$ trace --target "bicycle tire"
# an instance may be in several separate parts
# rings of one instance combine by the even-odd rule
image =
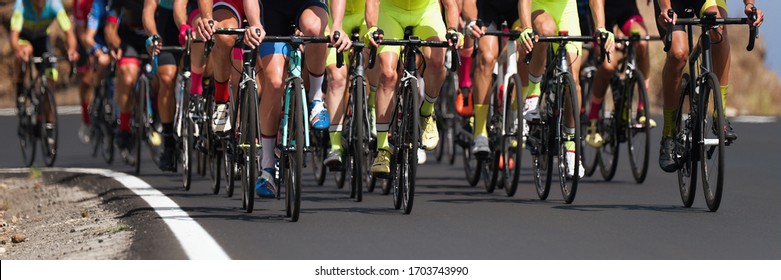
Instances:
[[[563,93],[559,96],[563,97],[562,108],[566,105],[567,99],[570,104],[570,108],[574,121],[574,127],[575,131],[574,136],[575,146],[575,162],[574,167],[568,167],[574,169],[573,175],[568,181],[565,174],[560,174],[560,185],[565,204],[571,204],[576,196],[580,170],[581,166],[581,150],[578,144],[582,142],[579,116],[580,118],[579,109],[577,88],[573,78],[570,73],[564,73],[561,77],[562,87]],[[561,163],[566,161],[566,157],[568,152],[565,146],[565,141],[559,141],[559,173],[566,172],[565,164]],[[559,131],[560,135],[564,135],[564,119],[560,118],[560,126],[561,130]],[[567,115],[562,113],[561,117]]]
[[[720,206],[723,189],[725,162],[725,121],[719,84],[718,79],[715,74],[711,72],[705,76],[704,90],[701,92],[699,117],[700,135],[702,141],[698,141],[699,152],[698,152],[701,171],[703,191],[708,209],[712,212],[716,212]],[[709,105],[709,101],[712,97],[713,102]],[[717,141],[714,146],[713,141]],[[709,118],[712,122],[708,122]]]
[[[462,122],[464,126],[468,128],[464,133],[469,135],[462,135],[462,139],[459,141],[462,147],[463,167],[468,184],[473,187],[477,185],[480,180],[481,174],[483,173],[482,170],[483,161],[472,155],[471,150],[469,146],[472,141],[472,126],[470,122],[469,118],[464,118]]]
[[[502,158],[504,185],[505,192],[508,197],[512,197],[516,193],[519,181],[521,168],[523,135],[523,115],[522,102],[523,93],[521,92],[522,86],[520,78],[517,74],[513,74],[510,78],[508,84],[505,88],[509,95],[504,103],[504,131],[505,135],[502,138],[502,150],[503,160]],[[512,104],[516,105],[514,110]]]
[[[287,185],[290,192],[286,193],[286,197],[291,197],[291,221],[295,222],[299,220],[301,199],[301,180],[304,155],[304,143],[305,145],[304,125],[308,125],[304,117],[304,110],[306,110],[306,103],[303,94],[303,88],[300,79],[293,79],[294,108],[295,126],[288,126],[295,129],[295,156],[289,157],[291,169],[289,167],[290,177],[291,181]]]
[[[408,143],[410,145],[403,145],[401,156],[404,161],[400,163],[404,177],[402,192],[402,206],[405,214],[410,214],[413,206],[416,176],[418,161],[417,152],[420,146],[420,135],[421,131],[420,124],[420,112],[417,108],[419,103],[419,90],[417,83],[413,84],[408,82],[405,101],[404,113],[402,118],[407,118],[401,122],[404,129],[397,132],[402,135],[401,144]]]
[[[354,80],[354,87],[351,93],[353,106],[351,122],[351,146],[352,169],[353,171],[351,181],[352,187],[355,191],[355,202],[361,202],[363,198],[363,185],[366,181],[366,177],[368,168],[367,157],[368,159],[367,151],[369,150],[367,137],[368,133],[367,129],[368,125],[365,114],[366,112],[364,106],[365,94],[363,77],[357,76]]]
[[[235,147],[232,147],[233,151],[229,153],[227,149],[229,144],[225,142],[222,146],[222,151],[217,152],[223,157],[222,161],[223,165],[226,194],[226,196],[230,198],[234,195],[237,172],[238,167],[235,161],[235,155],[231,154],[235,152]]]
[[[645,79],[640,71],[635,70],[633,74],[633,79],[629,85],[627,105],[624,109],[628,112],[629,120],[627,121],[626,134],[628,155],[630,162],[630,167],[633,177],[638,184],[643,183],[646,177],[647,173],[650,150],[650,115],[648,111],[649,102],[647,98],[647,93],[644,83]],[[637,123],[641,115],[646,117],[644,123]],[[638,104],[643,104],[641,109]],[[641,158],[636,157],[641,155]]]
[[[684,73],[682,78],[680,99],[678,107],[675,113],[674,127],[678,130],[675,132],[677,149],[682,153],[679,159],[679,168],[677,172],[678,178],[679,191],[684,207],[688,208],[692,206],[696,194],[697,168],[695,168],[695,163],[692,158],[692,149],[693,129],[688,125],[694,120],[688,119],[684,121],[683,114],[683,105],[688,95],[689,109],[693,107],[692,95],[688,83],[691,82],[688,73]]]
[[[137,82],[138,84],[138,92],[136,95],[136,105],[134,117],[135,121],[134,129],[132,153],[134,157],[133,165],[134,165],[136,175],[140,174],[141,153],[143,138],[145,134],[146,124],[145,120],[147,105],[146,103],[149,92],[149,87],[148,80],[142,76]]]
[[[246,213],[250,213],[254,210],[255,182],[257,177],[256,140],[258,139],[257,110],[257,101],[256,88],[254,80],[248,80],[242,88],[240,96],[243,100],[240,114],[242,115],[240,127],[239,147],[242,149],[241,156],[243,161],[242,170],[241,183],[243,191],[243,196],[242,200]]]
[[[585,142],[585,136],[582,142],[581,141],[584,172],[584,176],[591,177],[595,173],[599,166],[600,149],[593,148]],[[590,80],[585,81],[584,73],[581,73],[580,80],[581,78],[581,92],[583,104],[581,107],[581,130],[589,128],[590,124],[589,116],[591,109],[590,105],[592,101],[593,95],[590,91],[592,86]],[[602,116],[601,111],[599,115],[600,119]],[[599,126],[599,118],[597,122]],[[593,77],[589,78],[593,80]],[[603,105],[604,107],[604,100]]]
[[[36,125],[34,122],[35,119],[29,114],[37,109],[32,107],[31,95],[28,89],[25,89],[24,100],[24,104],[18,104],[18,97],[17,100],[17,108],[22,109],[17,112],[19,118],[17,132],[21,149],[23,162],[26,167],[30,167],[34,162],[37,147],[35,142],[36,138],[34,130]]]
[[[605,142],[599,150],[600,154],[598,164],[601,175],[605,181],[610,181],[615,177],[620,152],[619,150],[620,142],[619,137],[620,125],[625,122],[619,114],[624,114],[624,104],[616,104],[616,101],[626,102],[623,97],[618,95],[623,94],[623,89],[619,89],[611,87],[610,91],[606,93],[603,99],[603,105],[601,109],[598,127],[598,130]],[[610,110],[606,100],[612,101],[612,112],[604,112]]]
[[[183,186],[186,191],[189,191],[192,185],[192,156],[193,142],[192,138],[193,128],[193,124],[187,114],[189,114],[189,103],[190,101],[189,94],[183,94],[182,99],[182,106],[180,107],[181,113],[179,116],[181,124],[180,146],[180,158],[182,166]],[[183,93],[187,86],[182,85],[182,91]],[[184,81],[180,82],[184,84]]]
[[[322,186],[325,181],[327,168],[325,167],[323,163],[327,156],[326,149],[328,146],[328,132],[325,130],[312,130],[310,140],[311,138],[313,151],[311,154],[313,175],[314,175],[315,181],[318,186]]]
[[[100,145],[102,146],[101,153],[105,163],[109,165],[113,163],[114,155],[114,145],[113,145],[115,117],[115,109],[111,102],[107,98],[105,86],[104,87],[99,110],[98,128],[100,129],[100,139],[103,141]]]
[[[54,93],[48,85],[44,85],[41,95],[39,114],[41,115],[40,138],[41,148],[41,153],[44,163],[48,167],[53,166],[56,160],[58,149],[58,118],[57,107]],[[46,107],[47,102],[51,111],[47,112]],[[48,120],[53,120],[53,122],[49,124]],[[49,139],[53,139],[52,143],[49,143]],[[46,127],[51,125],[51,130]]]

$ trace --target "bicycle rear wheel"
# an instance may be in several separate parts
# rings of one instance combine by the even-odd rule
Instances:
[[[45,165],[49,167],[53,166],[57,156],[58,148],[58,118],[56,102],[54,93],[47,84],[43,89],[39,106],[41,106],[39,113],[41,117],[40,135],[41,151]]]
[[[25,93],[23,98],[25,102],[19,103],[19,97],[17,97],[17,109],[19,110],[17,113],[19,118],[18,122],[17,135],[18,135],[21,148],[23,162],[26,167],[31,167],[35,159],[36,149],[36,139],[35,132],[37,120],[31,116],[35,109],[32,104],[29,94]]]
[[[310,133],[311,134],[310,138],[312,145],[313,153],[312,151],[311,156],[312,168],[316,184],[319,186],[323,185],[325,181],[326,173],[327,168],[325,167],[323,163],[327,156],[328,131],[324,130],[311,130]]]
[[[628,98],[625,109],[629,118],[627,121],[626,134],[628,153],[633,177],[638,184],[644,182],[647,173],[650,149],[650,115],[647,107],[649,103],[647,97],[646,89],[644,83],[645,79],[640,71],[634,70],[633,79],[628,86]],[[640,122],[643,116],[644,120]]]
[[[143,140],[146,134],[147,99],[149,92],[149,83],[143,75],[137,82],[137,90],[135,95],[136,101],[135,99],[136,105],[134,109],[134,122],[133,127],[134,131],[133,136],[132,150],[131,154],[134,159],[133,163],[135,170],[135,175],[140,173],[141,152]]]
[[[95,109],[97,114],[96,120],[98,121],[96,134],[100,134],[100,144],[95,144],[101,146],[101,154],[106,164],[112,164],[114,157],[114,148],[113,141],[114,135],[115,113],[113,103],[107,96],[107,90],[104,85],[98,106],[100,107]]]
[[[461,133],[459,142],[462,147],[463,165],[467,181],[470,186],[476,186],[480,179],[483,168],[483,161],[471,154],[470,144],[473,140],[472,132],[473,126],[469,118],[464,118],[462,122],[464,127],[467,128]]]
[[[725,125],[723,107],[718,79],[714,73],[709,73],[706,77],[700,102],[700,122],[695,124],[702,126],[699,129],[703,140],[699,144],[699,159],[702,175],[702,184],[707,206],[711,212],[717,211],[720,205],[722,195],[724,174],[725,156]]]
[[[529,123],[529,135],[527,141],[527,149],[530,150],[532,162],[532,174],[536,192],[540,200],[546,200],[549,194],[553,170],[554,151],[557,151],[555,144],[556,138],[553,130],[550,123],[554,121],[553,114],[551,106],[548,95],[552,93],[548,91],[543,91],[539,98],[539,103],[540,121]]]
[[[688,208],[692,206],[696,192],[697,171],[692,156],[692,150],[693,128],[690,124],[694,121],[690,118],[684,119],[683,106],[687,95],[690,107],[693,108],[692,103],[692,96],[688,83],[692,82],[688,74],[684,72],[681,84],[681,91],[679,104],[675,113],[674,128],[677,130],[675,135],[676,143],[676,154],[680,153],[678,159],[679,168],[677,172],[678,177],[679,191],[684,207]]]
[[[559,160],[560,186],[565,203],[570,204],[573,202],[576,195],[578,182],[580,177],[581,167],[581,150],[578,144],[582,142],[580,125],[578,98],[577,88],[571,75],[567,73],[561,76],[562,87],[562,91],[560,96],[564,98],[561,103],[563,109],[567,108],[571,110],[574,121],[574,134],[572,139],[566,139],[564,136],[566,135],[564,118],[560,118],[561,121],[559,125],[561,129],[557,132],[562,136],[563,141],[559,141]],[[568,150],[564,140],[575,141],[574,150],[575,157],[574,166],[566,166]],[[573,169],[573,176],[567,178],[568,169]],[[562,116],[566,117],[562,109]]]
[[[502,152],[503,157],[500,165],[504,181],[504,188],[507,196],[513,197],[517,189],[521,169],[523,130],[522,97],[523,95],[520,77],[516,74],[512,75],[506,88],[507,95],[504,105],[504,115],[503,119],[504,125],[504,135],[501,142]]]
[[[580,105],[581,130],[589,127],[590,123],[588,117],[590,113],[590,106],[593,95],[592,89],[597,70],[595,55],[592,49],[589,53],[589,57],[581,68],[579,79],[581,90],[581,107]],[[599,157],[599,150],[593,148],[585,143],[585,141],[581,141],[582,153],[582,158],[584,170],[584,176],[589,177],[593,175],[597,168]]]

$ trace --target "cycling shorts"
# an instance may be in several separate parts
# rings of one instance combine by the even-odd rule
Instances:
[[[187,6],[188,24],[192,24],[194,19],[198,16],[200,15],[199,5],[198,7],[197,1],[193,1],[192,0],[188,1]]]
[[[678,18],[692,18],[696,16],[700,18],[707,8],[717,6],[728,12],[726,0],[671,0],[672,10],[677,14]],[[656,23],[658,32],[663,39],[666,36],[667,32],[659,23],[658,18]],[[654,0],[654,5],[655,15],[660,15],[661,11],[657,0]],[[672,30],[678,30],[683,31],[685,26],[674,26]]]
[[[33,57],[41,57],[45,53],[52,53],[52,46],[49,37],[43,36],[44,37],[38,36],[33,37],[28,35],[21,31],[20,36],[18,43],[20,45],[31,45],[33,49]]]
[[[573,36],[580,36],[581,34],[580,25],[576,0],[534,0],[531,7],[533,11],[543,10],[551,16],[555,22],[558,31],[568,31],[568,35]],[[565,46],[568,53],[573,53],[580,56],[582,49],[582,42],[570,42]],[[559,44],[554,44],[554,48],[555,50]]]
[[[274,0],[261,0],[261,20],[267,36],[287,36],[294,33],[293,25],[298,25],[299,17],[304,10],[313,7],[319,7],[327,12],[329,9],[323,2],[316,0],[290,0],[286,1]],[[286,43],[278,42],[272,42],[268,43],[262,43],[259,50],[260,58],[273,54],[278,54],[287,55],[289,52],[289,47]]]
[[[501,30],[502,23],[506,21],[508,25],[516,26],[516,22],[520,26],[517,0],[510,0],[492,1],[478,0],[477,3],[478,13],[478,17],[483,23],[487,30],[492,31],[496,31]]]
[[[215,0],[213,3],[213,11],[224,9],[230,11],[237,19],[240,25],[244,19],[245,12],[244,11],[244,5],[242,0]]]
[[[155,16],[157,29],[162,40],[162,46],[180,46],[178,36],[179,32],[174,21],[173,11],[159,6]],[[182,52],[173,52],[163,51],[158,56],[158,65],[177,65],[181,57]]]
[[[362,36],[368,32],[367,26],[364,19],[364,12],[348,14],[344,14],[343,25],[343,29],[347,34],[343,34],[343,36],[351,36],[352,32],[357,32]],[[332,65],[336,64],[336,48],[328,48],[328,55],[326,61],[326,65]],[[344,57],[344,65],[348,65],[348,57],[346,54]]]
[[[439,40],[446,39],[446,26],[441,16],[439,0],[422,0],[418,2],[428,2],[423,5],[398,5],[398,1],[407,2],[415,2],[404,0],[394,0],[390,1],[380,1],[378,20],[378,28],[383,30],[385,39],[404,39],[404,31],[406,27],[413,27],[413,33],[424,40],[437,36]],[[381,45],[378,49],[378,53],[388,52],[392,52],[399,55],[401,46],[391,46]],[[416,9],[406,9],[410,7],[420,7]]]
[[[618,26],[626,37],[631,34],[630,26],[634,23],[638,23],[643,24],[643,18],[638,9],[636,1],[614,0],[605,0],[605,17],[606,27],[610,30],[614,26]]]
[[[122,40],[121,45],[122,53],[122,57],[118,63],[118,65],[122,65],[130,63],[140,65],[140,55],[146,53],[145,46],[146,36],[142,35],[128,27],[121,25],[119,28],[119,35]]]

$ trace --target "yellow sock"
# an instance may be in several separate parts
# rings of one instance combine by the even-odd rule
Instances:
[[[729,87],[729,85],[721,85],[720,88],[722,103],[722,107],[723,111],[726,111],[726,104],[727,94]],[[726,115],[726,112],[725,113]]]
[[[330,133],[329,131],[329,136],[331,144],[331,150],[334,151],[341,151],[342,149],[342,132],[340,131],[331,131]]]
[[[664,120],[663,135],[665,137],[672,137],[675,129],[674,126],[674,109],[663,109],[663,116]]]
[[[530,81],[528,87],[528,92],[527,97],[532,97],[539,96],[541,92],[540,85],[540,84],[538,81],[537,83],[533,82]]]
[[[488,105],[482,104],[474,104],[475,116],[475,124],[473,134],[476,137],[481,135],[483,136],[487,136],[487,129],[486,125],[487,121]]]
[[[378,131],[377,134],[377,150],[390,150],[388,140],[388,131]]]

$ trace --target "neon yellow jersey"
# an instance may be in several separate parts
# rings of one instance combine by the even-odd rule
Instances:
[[[346,0],[345,13],[346,14],[364,13],[365,9],[365,0]]]
[[[434,5],[439,6],[439,0],[380,0],[383,1],[387,1],[387,4],[400,8],[407,10],[417,10],[422,9],[426,7]]]

